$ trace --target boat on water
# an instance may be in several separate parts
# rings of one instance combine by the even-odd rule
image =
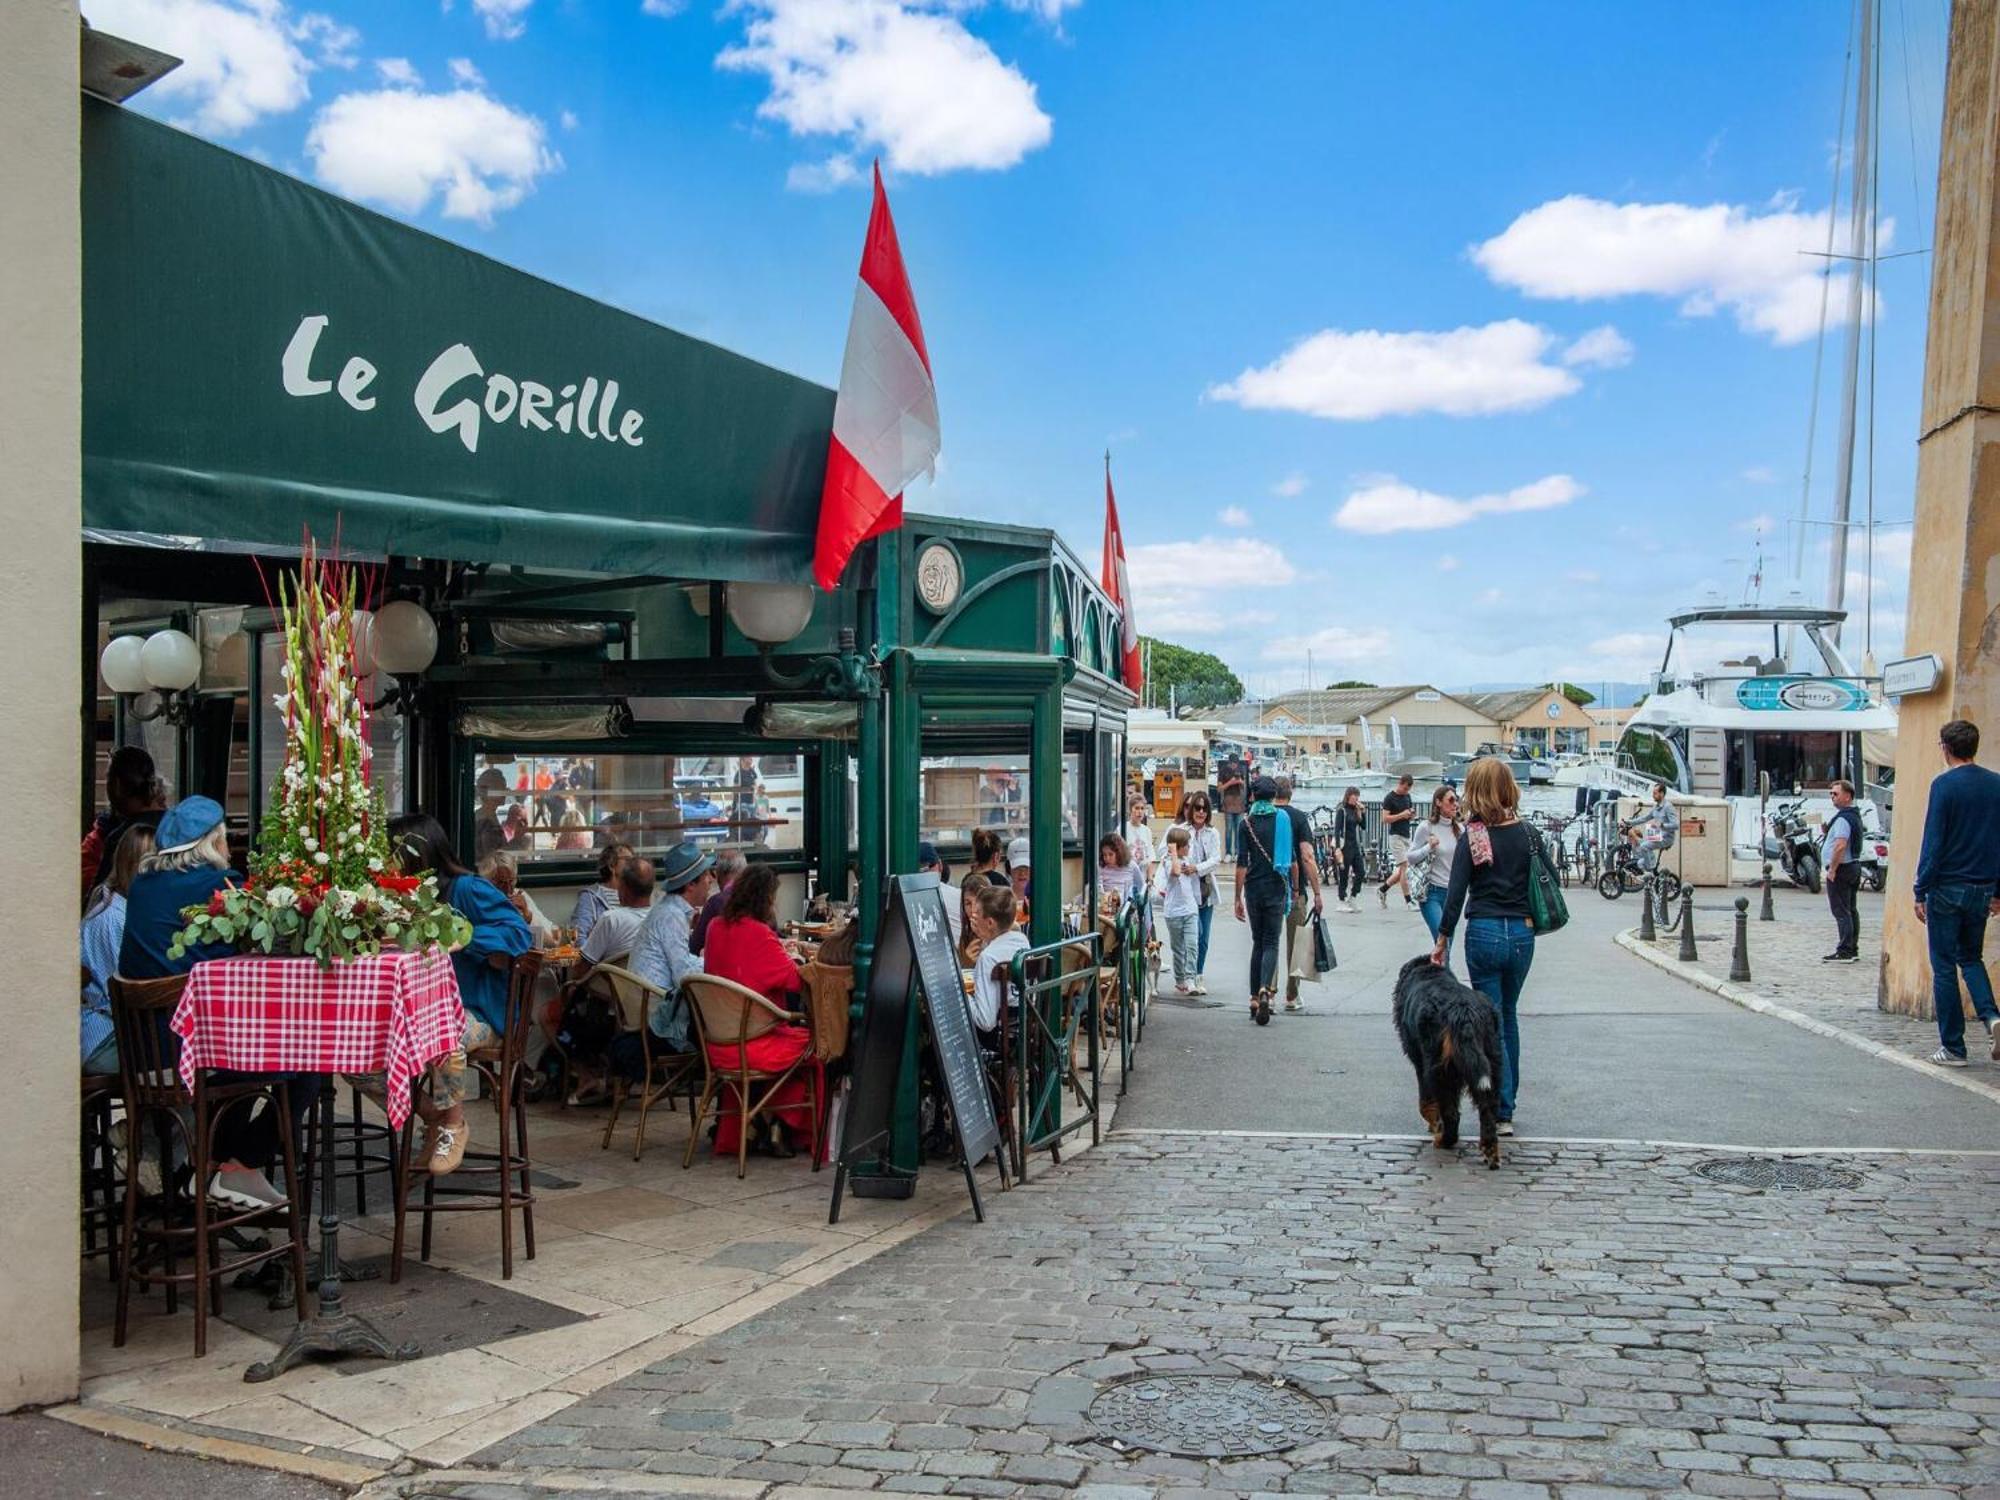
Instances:
[[[1801,798],[1807,823],[1820,824],[1833,810],[1827,787],[1843,777],[1863,789],[1878,779],[1869,771],[1892,763],[1896,710],[1878,699],[1879,679],[1853,670],[1839,648],[1837,634],[1846,612],[1826,606],[1745,604],[1698,607],[1670,617],[1667,649],[1649,696],[1633,715],[1616,747],[1616,769],[1683,794],[1724,799],[1730,807],[1731,879],[1755,879],[1762,867],[1765,806],[1761,777],[1768,776],[1768,806]],[[1865,829],[1881,827],[1880,811],[1871,796],[1858,802]],[[1804,644],[1787,657],[1786,636]]]
[[[1482,742],[1472,751],[1451,753],[1443,770],[1454,780],[1462,781],[1471,763],[1479,759],[1494,758],[1504,761],[1519,783],[1529,784],[1536,759],[1495,742]]]

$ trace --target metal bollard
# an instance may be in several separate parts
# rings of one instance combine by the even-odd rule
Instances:
[[[1772,877],[1771,866],[1768,860],[1763,863],[1762,872],[1762,895],[1759,921],[1775,921],[1775,914],[1772,896]]]
[[[1734,941],[1729,978],[1734,983],[1748,983],[1752,978],[1747,951],[1748,915],[1748,897],[1738,897],[1735,903],[1736,908]]]
[[[1693,897],[1691,888],[1683,888],[1680,924],[1680,946],[1677,959],[1683,962],[1696,962],[1698,957],[1692,919]]]
[[[1642,913],[1638,933],[1639,939],[1649,944],[1657,941],[1657,931],[1654,910],[1655,890],[1651,885],[1641,887]]]

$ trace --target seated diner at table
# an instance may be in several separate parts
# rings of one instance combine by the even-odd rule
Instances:
[[[635,854],[632,845],[615,840],[603,845],[598,852],[596,882],[580,891],[577,897],[571,924],[575,931],[575,939],[580,944],[586,941],[592,926],[598,917],[619,903],[616,874],[621,865]]]
[[[1010,841],[1006,848],[1007,881],[1019,905],[1025,906],[1031,899],[1032,871],[1032,850],[1030,840],[1022,835]]]
[[[690,951],[689,940],[695,916],[714,890],[713,855],[687,840],[667,849],[657,865],[657,886],[662,892],[647,915],[631,953],[629,969],[660,992],[649,1005],[648,1028],[657,1049],[683,1054],[692,1048],[692,1024],[685,1001],[677,992],[686,975],[703,971],[703,959]],[[612,1064],[622,1077],[637,1078],[643,1065],[638,1035],[621,1035],[612,1046]]]
[[[796,960],[776,933],[778,883],[775,872],[767,865],[751,865],[735,882],[720,916],[710,926],[703,956],[704,972],[746,986],[787,1011],[799,1011],[804,983]],[[796,1073],[776,1090],[755,1123],[750,1149],[786,1158],[794,1155],[794,1145],[810,1145],[813,1135],[805,1077]],[[731,1074],[745,1063],[754,1071],[781,1073],[811,1051],[812,1035],[805,1025],[784,1025],[742,1044],[709,1044],[709,1064],[720,1073]],[[733,1156],[737,1150],[741,1116],[733,1113],[720,1116],[715,1144],[716,1154]]]
[[[96,890],[80,927],[80,962],[84,980],[81,997],[80,1042],[84,1076],[117,1075],[119,1059],[107,983],[117,972],[126,919],[126,895],[143,859],[155,849],[154,827],[136,824],[123,831],[112,852],[103,882]]]
[[[971,864],[962,884],[968,886],[987,884],[1001,886],[1009,883],[1005,868],[1006,844],[1000,834],[993,829],[983,827],[973,830],[971,841]]]
[[[561,1006],[554,1023],[572,1071],[574,1084],[568,1102],[571,1107],[602,1102],[608,1096],[603,1071],[607,1058],[603,1047],[592,1039],[591,1029],[579,1020],[573,1027],[570,1008],[589,1004],[588,992],[581,988],[590,973],[602,963],[630,969],[632,956],[652,906],[657,875],[652,860],[632,855],[619,868],[615,878],[620,902],[595,920],[580,946],[579,957],[559,995]]]
[[[1131,851],[1122,836],[1114,833],[1107,833],[1100,840],[1098,882],[1099,900],[1108,904],[1114,899],[1119,901],[1131,897],[1139,878],[1139,872],[1133,863]]]
[[[517,861],[513,853],[495,852],[478,862],[477,873],[502,893],[528,926],[534,946],[545,948],[556,945],[557,927],[542,911],[529,893],[519,886]]]
[[[1011,888],[987,887],[976,891],[968,906],[968,919],[980,946],[972,962],[973,986],[968,1003],[973,1026],[982,1033],[992,1033],[997,1028],[1009,981],[1011,960],[1030,946],[1027,936],[1017,925],[1018,906]]]
[[[129,980],[168,978],[188,973],[201,961],[234,957],[236,950],[229,943],[194,944],[175,957],[170,950],[184,923],[182,908],[202,905],[244,877],[230,868],[224,809],[213,799],[196,795],[185,799],[161,818],[156,831],[156,848],[140,861],[125,898],[124,924],[117,960],[117,976]],[[235,1210],[282,1206],[286,1198],[268,1179],[282,1148],[274,1111],[261,1105],[251,1117],[239,1109],[227,1109],[217,1116],[210,1141],[215,1171],[205,1189],[210,1199]],[[267,1075],[270,1081],[284,1080],[295,1135],[323,1080],[316,1074]],[[216,1082],[243,1082],[250,1076],[217,1069],[212,1076]],[[178,1038],[172,1038],[169,1049],[178,1054]]]
[[[421,1158],[432,1175],[445,1175],[461,1165],[470,1131],[464,1110],[468,1049],[498,1045],[505,1030],[511,963],[533,945],[529,927],[507,897],[487,880],[472,872],[458,855],[444,829],[431,816],[419,814],[393,819],[389,827],[390,843],[403,875],[435,875],[439,897],[473,925],[470,941],[450,956],[467,1018],[459,1046],[431,1066],[431,1097],[413,1086],[411,1104],[427,1127]]]

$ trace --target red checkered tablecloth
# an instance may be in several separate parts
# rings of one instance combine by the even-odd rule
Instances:
[[[449,956],[434,947],[422,953],[394,952],[340,962],[325,971],[311,958],[232,957],[196,964],[170,1024],[183,1041],[179,1062],[181,1077],[191,1088],[196,1069],[215,1068],[251,1072],[386,1073],[390,1122],[399,1129],[409,1113],[409,1085],[429,1063],[460,1045],[466,1018]]]

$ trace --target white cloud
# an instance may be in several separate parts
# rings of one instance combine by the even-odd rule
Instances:
[[[448,65],[449,72],[454,82],[468,88],[484,88],[485,80],[479,69],[469,58],[456,57],[449,60]]]
[[[438,198],[443,215],[489,225],[495,213],[520,203],[542,175],[562,168],[561,158],[549,147],[543,122],[472,88],[437,94],[395,89],[345,94],[318,113],[305,144],[317,177],[336,191],[413,216]]]
[[[1052,123],[1037,103],[1035,85],[965,28],[966,0],[733,0],[730,9],[748,15],[744,41],[717,56],[719,68],[764,75],[771,91],[757,112],[801,137],[834,137],[847,155],[881,150],[891,169],[918,175],[1010,168],[1051,139]]]
[[[1735,529],[1759,536],[1769,535],[1778,529],[1778,523],[1775,517],[1767,513],[1761,513],[1735,525]]]
[[[1005,0],[1006,7],[1012,10],[1033,15],[1052,26],[1059,26],[1062,17],[1065,12],[1080,5],[1083,0]]]
[[[1546,328],[1513,319],[1443,332],[1323,331],[1301,340],[1268,366],[1247,369],[1234,380],[1209,387],[1206,396],[1255,409],[1291,411],[1333,420],[1363,420],[1428,412],[1465,416],[1532,409],[1580,389],[1580,380],[1568,370],[1545,359],[1557,340]]]
[[[1308,488],[1309,480],[1303,472],[1293,471],[1271,488],[1273,494],[1285,498],[1295,498]]]
[[[524,34],[526,27],[524,16],[534,0],[472,0],[472,8],[482,19],[488,38],[496,40],[513,40]]]
[[[1756,484],[1772,484],[1777,482],[1777,473],[1770,465],[1754,465],[1744,469],[1741,473],[1741,479]]]
[[[1264,643],[1260,654],[1264,660],[1302,661],[1310,654],[1317,668],[1335,668],[1344,663],[1359,663],[1382,660],[1391,646],[1391,635],[1385,630],[1358,630],[1342,626],[1332,626],[1304,635],[1276,637]]]
[[[206,134],[225,137],[249,128],[266,116],[285,114],[303,105],[309,96],[309,74],[319,65],[351,67],[359,33],[318,13],[293,14],[280,0],[90,0],[88,12],[93,25],[183,58],[182,65],[155,84],[148,94],[186,112],[175,118]]]
[[[662,18],[671,18],[678,15],[686,8],[687,0],[642,0],[641,9],[644,14]]]
[[[1563,364],[1573,367],[1600,368],[1617,368],[1629,364],[1635,356],[1635,347],[1614,327],[1607,324],[1591,330],[1573,341],[1562,353]]]
[[[1441,556],[1437,561],[1436,566],[1439,572],[1456,572],[1461,566],[1461,560],[1454,555],[1448,554]]]
[[[291,26],[294,38],[312,47],[317,61],[320,65],[347,70],[356,67],[359,60],[356,54],[361,41],[360,30],[320,13],[305,13]],[[275,11],[279,8],[269,0],[258,1]]]
[[[1205,590],[1238,587],[1282,586],[1294,582],[1298,574],[1285,552],[1268,542],[1252,538],[1224,538],[1204,536],[1200,540],[1143,544],[1127,550],[1127,569],[1136,595],[1143,601],[1147,590]]]
[[[376,60],[375,65],[378,74],[382,81],[393,86],[414,89],[421,87],[421,76],[409,59],[400,57],[385,57]]]
[[[1333,517],[1333,524],[1341,529],[1369,535],[1445,529],[1461,526],[1481,516],[1549,509],[1569,504],[1586,493],[1585,488],[1567,474],[1555,474],[1503,493],[1458,499],[1415,488],[1387,475],[1350,494]]]
[[[1247,528],[1253,524],[1253,519],[1249,512],[1241,506],[1231,505],[1219,512],[1218,519],[1221,524],[1235,528]]]
[[[794,192],[827,193],[858,180],[860,176],[860,169],[852,156],[837,153],[818,162],[792,164],[787,174],[787,187]]]
[[[1762,211],[1727,204],[1613,203],[1579,194],[1541,204],[1516,218],[1502,233],[1472,248],[1472,257],[1494,281],[1538,297],[1576,302],[1641,294],[1677,298],[1684,316],[1699,317],[1730,309],[1740,328],[1788,345],[1812,337],[1818,327],[1828,215],[1800,212],[1781,199]],[[1834,273],[1827,314],[1836,322],[1843,316],[1845,273]],[[1883,246],[1893,237],[1893,222],[1884,219],[1877,230]]]
[[[580,128],[580,119],[574,112],[568,109],[564,109],[559,114],[558,121],[561,128],[568,133]]]
[[[1602,582],[1602,575],[1596,570],[1584,568],[1575,568],[1567,571],[1564,576],[1567,581],[1584,585],[1594,585]]]

